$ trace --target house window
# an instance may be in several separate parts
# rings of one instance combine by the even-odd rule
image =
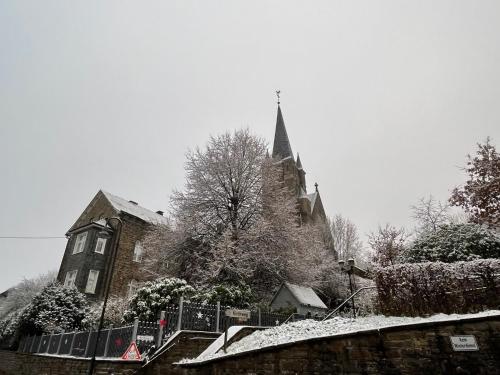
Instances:
[[[73,250],[73,254],[77,254],[78,253],[83,252],[84,249],[87,236],[87,232],[82,232],[84,233],[79,233],[76,238]]]
[[[96,254],[97,253],[104,254],[105,247],[106,243],[107,240],[104,238],[98,238],[97,241],[95,249]]]
[[[94,270],[90,270],[89,274],[85,291],[85,293],[95,293],[99,272],[100,271]]]
[[[73,270],[66,273],[64,284],[65,287],[74,287],[77,274],[77,270]]]
[[[139,287],[139,283],[135,280],[131,280],[128,285],[127,298],[129,299],[133,297],[137,291]]]
[[[141,242],[137,241],[135,244],[133,257],[133,261],[137,262],[141,262],[142,260],[143,248]]]

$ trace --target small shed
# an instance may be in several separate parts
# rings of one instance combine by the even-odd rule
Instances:
[[[326,313],[327,307],[314,291],[312,288],[293,284],[286,282],[284,282],[280,287],[274,296],[270,304],[271,310],[276,310],[282,308],[286,308],[295,307],[298,314],[305,315],[309,314],[314,315],[318,314],[322,315]]]

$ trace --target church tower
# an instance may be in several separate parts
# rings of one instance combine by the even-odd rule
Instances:
[[[302,223],[315,222],[319,220],[326,221],[326,216],[318,189],[318,185],[315,183],[315,192],[307,194],[306,178],[305,177],[306,173],[304,169],[299,154],[295,160],[285,125],[279,99],[278,101],[277,116],[276,122],[275,135],[273,144],[272,157],[282,166],[282,181],[288,189],[297,199]]]

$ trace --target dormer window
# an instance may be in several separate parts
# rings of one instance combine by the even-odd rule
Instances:
[[[141,262],[142,260],[143,249],[142,245],[140,241],[137,241],[135,244],[133,257],[133,261],[137,262]]]
[[[104,254],[105,247],[106,243],[107,240],[104,238],[98,238],[97,241],[95,249],[95,252],[100,254]]]
[[[87,232],[82,232],[84,233],[79,233],[76,237],[75,244],[74,242],[73,254],[77,254],[78,253],[83,252],[85,245],[87,236]]]

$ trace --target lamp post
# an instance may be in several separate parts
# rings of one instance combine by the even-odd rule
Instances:
[[[121,235],[123,223],[119,217],[115,216],[107,219],[106,220],[105,228],[109,227],[113,228],[110,224],[111,220],[116,220],[117,224],[116,230],[113,231],[113,237],[111,257],[110,266],[106,275],[105,285],[105,291],[103,305],[98,328],[96,341],[94,346],[93,353],[89,366],[88,375],[92,375],[94,369],[97,349],[100,336],[104,321],[105,312],[107,304],[115,263],[119,242]],[[104,237],[110,237],[109,232],[104,228],[99,234]]]
[[[353,317],[356,318],[355,302],[354,299],[353,292],[354,294],[353,287],[353,282],[352,277],[354,269],[355,261],[352,257],[347,260],[347,264],[344,260],[339,260],[338,263],[340,267],[341,271],[346,272],[348,275],[349,279],[349,283],[351,295],[353,313]]]

